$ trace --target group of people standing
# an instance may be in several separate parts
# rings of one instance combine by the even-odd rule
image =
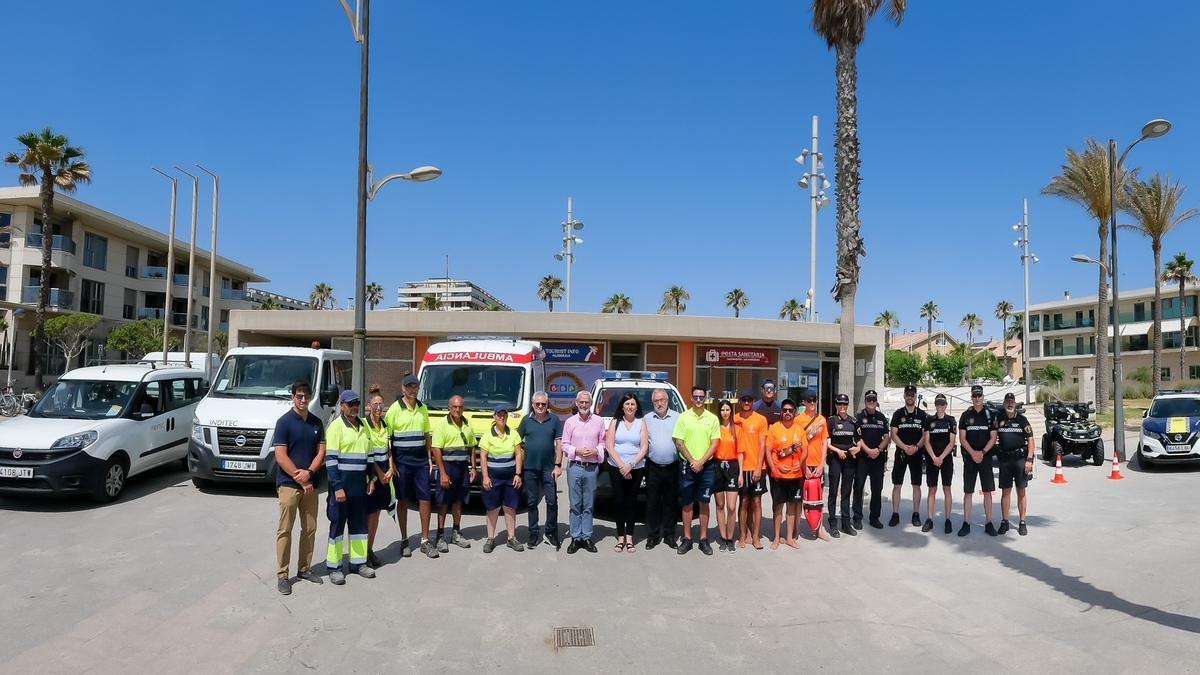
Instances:
[[[465,416],[463,398],[451,396],[445,421],[431,428],[428,410],[417,398],[418,379],[408,374],[402,381],[403,394],[386,409],[378,385],[371,386],[366,416],[358,393],[347,389],[339,398],[340,414],[326,426],[307,409],[313,392],[306,381],[292,385],[292,408],[278,420],[273,437],[280,511],[277,535],[278,590],[291,593],[289,570],[292,531],[298,514],[301,522],[298,579],[322,583],[311,567],[318,507],[314,478],[323,465],[329,474],[327,568],[332,584],[345,584],[344,558],[351,573],[371,579],[380,563],[373,549],[381,511],[393,513],[401,530],[400,556],[411,557],[407,514],[411,505],[419,512],[420,552],[433,559],[455,547],[472,547],[461,531],[462,509],[478,476],[487,517],[484,553],[494,551],[500,514],[504,514],[507,547],[518,552],[526,548],[516,537],[516,512],[523,491],[528,508],[528,547],[563,545],[558,529],[557,481],[565,471],[570,506],[567,553],[595,552],[593,516],[599,474],[607,471],[616,512],[616,553],[636,553],[636,503],[645,479],[647,551],[663,544],[684,555],[694,547],[710,556],[710,503],[715,497],[718,549],[729,553],[748,546],[762,550],[762,495],[771,492],[773,521],[770,548],[797,547],[805,514],[824,505],[812,488],[827,484],[828,528],[819,516],[807,525],[816,539],[858,534],[864,521],[880,529],[883,482],[889,446],[894,444],[891,527],[900,523],[901,490],[907,472],[912,486],[912,524],[932,531],[939,483],[943,492],[944,532],[950,534],[955,450],[962,447],[964,504],[960,536],[968,535],[976,480],[982,485],[988,535],[1007,533],[1013,486],[1018,493],[1019,534],[1026,535],[1026,487],[1034,452],[1031,427],[1007,393],[1003,414],[993,416],[984,404],[982,387],[972,388],[972,405],[956,421],[946,414],[947,400],[939,394],[932,416],[916,405],[916,386],[904,388],[904,406],[887,419],[879,409],[876,391],[865,392],[863,409],[852,417],[847,394],[835,397],[835,415],[827,418],[818,412],[816,394],[779,401],[774,381],[765,381],[759,398],[744,390],[736,402],[721,400],[712,413],[705,388],[693,388],[686,412],[671,411],[666,388],[651,391],[652,411],[643,411],[637,394],[623,394],[614,417],[608,422],[594,412],[591,394],[583,390],[575,397],[575,413],[564,421],[550,412],[547,393],[534,393],[531,413],[510,429],[505,405],[494,409],[492,426],[477,438]],[[992,525],[993,457],[999,466],[1003,518],[998,530]],[[924,522],[920,517],[922,477],[929,489]],[[546,525],[539,520],[542,499],[546,502]],[[864,491],[869,482],[871,498],[864,513]],[[437,507],[437,528],[431,537],[433,507]]]

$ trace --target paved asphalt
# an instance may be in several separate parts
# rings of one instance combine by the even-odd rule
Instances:
[[[1200,469],[1124,470],[1125,481],[1106,481],[1110,469],[1070,461],[1065,485],[1051,485],[1043,467],[1031,489],[1030,536],[986,537],[977,498],[974,532],[967,538],[922,532],[908,524],[825,543],[806,539],[800,548],[679,556],[668,548],[614,555],[611,520],[598,520],[599,554],[568,554],[543,546],[533,551],[481,553],[483,517],[476,511],[467,516],[466,532],[476,546],[432,560],[419,557],[398,560],[395,523],[383,525],[381,554],[387,563],[372,581],[352,576],[344,587],[299,582],[289,598],[276,594],[273,575],[273,538],[277,507],[271,489],[242,488],[199,492],[176,467],[133,480],[121,502],[101,507],[82,501],[0,499],[0,598],[0,672],[438,672],[485,668],[508,672],[585,671],[679,672],[685,669],[778,672],[807,668],[886,670],[890,672],[997,672],[1018,669],[1066,672],[1183,672],[1200,663],[1200,585],[1194,584]],[[554,649],[555,626],[593,627],[596,647]],[[321,551],[327,526],[323,516],[317,533]]]

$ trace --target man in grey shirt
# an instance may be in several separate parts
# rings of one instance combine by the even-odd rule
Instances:
[[[648,533],[646,544],[647,551],[664,542],[672,549],[676,548],[675,527],[679,510],[678,497],[678,463],[676,446],[672,436],[679,414],[668,408],[668,393],[666,389],[656,389],[652,395],[653,410],[643,418],[649,437],[649,448],[646,465],[646,517]]]

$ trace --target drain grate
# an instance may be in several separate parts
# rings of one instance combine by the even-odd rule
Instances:
[[[556,648],[573,647],[590,647],[595,646],[595,641],[593,628],[589,627],[555,627],[554,631]]]

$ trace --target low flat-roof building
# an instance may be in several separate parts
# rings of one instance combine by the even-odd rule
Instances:
[[[548,350],[547,377],[560,360],[563,367],[589,365],[596,369],[665,371],[680,390],[701,385],[717,396],[734,396],[739,389],[758,389],[764,379],[774,379],[780,386],[782,396],[798,397],[806,391],[815,390],[821,398],[823,410],[830,410],[838,379],[839,325],[833,324],[738,318],[669,315],[538,312],[416,312],[368,311],[367,381],[383,383],[388,395],[398,393],[398,382],[403,373],[416,371],[428,345],[457,336],[503,336],[540,340],[544,346],[560,345],[585,348]],[[238,311],[231,318],[230,345],[309,345],[314,339],[337,348],[351,349],[352,311]],[[863,391],[883,387],[883,328],[859,325],[855,330],[855,370],[853,400],[860,406]],[[585,359],[587,364],[571,362],[572,358]]]

